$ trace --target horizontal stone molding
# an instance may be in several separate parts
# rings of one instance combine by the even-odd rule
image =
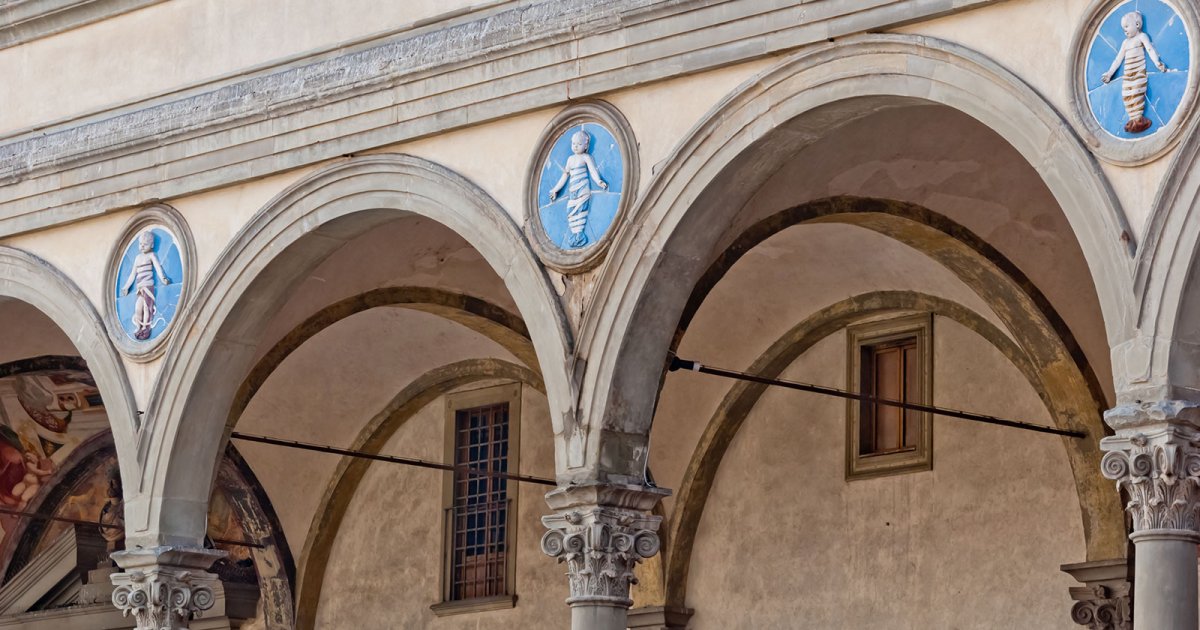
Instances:
[[[9,3],[0,3],[0,50],[19,45],[103,20],[165,1],[161,0],[17,0]]]
[[[561,0],[532,3],[507,3],[401,33],[330,56],[188,90],[177,100],[136,104],[12,138],[0,146],[0,237],[163,199],[195,193],[342,156],[632,86],[737,63],[843,35],[891,27],[991,3],[999,0],[840,0],[737,2],[730,0]]]

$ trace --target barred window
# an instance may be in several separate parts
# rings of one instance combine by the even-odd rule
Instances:
[[[456,471],[445,473],[443,504],[445,509],[444,532],[444,558],[441,601],[430,607],[439,616],[472,613],[515,606],[515,544],[518,485],[501,476],[472,474],[466,470],[519,474],[521,386],[518,382],[453,393],[446,396],[445,438],[445,461],[455,464]]]
[[[454,496],[451,508],[452,532],[452,570],[449,600],[461,600],[502,595],[507,592],[508,531],[508,480],[501,477],[473,475],[463,470],[454,472]],[[508,473],[509,435],[509,407],[506,403],[459,410],[455,414],[455,464],[473,469],[502,473]]]

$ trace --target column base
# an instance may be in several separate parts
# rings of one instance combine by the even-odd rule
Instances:
[[[693,609],[675,607],[655,606],[649,606],[629,610],[628,615],[627,626],[628,630],[684,630],[693,613]]]

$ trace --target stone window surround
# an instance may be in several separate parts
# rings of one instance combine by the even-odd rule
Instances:
[[[452,580],[452,527],[448,520],[444,523],[441,581],[441,601],[429,607],[439,617],[514,608],[517,600],[516,590],[517,534],[519,527],[519,484],[509,483],[508,488],[510,507],[507,521],[509,529],[506,538],[506,585],[508,593],[500,596],[455,600],[450,600],[450,587]],[[507,404],[509,416],[509,472],[519,473],[522,383],[515,383],[491,384],[483,387],[450,393],[445,396],[444,462],[451,463],[455,461],[456,411],[495,404]],[[454,473],[446,472],[443,476],[443,510],[453,506],[454,490]]]
[[[930,404],[933,398],[933,334],[932,315],[927,313],[912,315],[905,315],[847,327],[847,390],[860,391],[861,369],[861,347],[915,335],[920,358],[919,368],[921,403]],[[858,451],[860,426],[859,419],[861,402],[847,399],[846,426],[846,481],[912,472],[932,470],[933,421],[930,413],[918,413],[920,436],[915,450],[878,455],[862,456]]]

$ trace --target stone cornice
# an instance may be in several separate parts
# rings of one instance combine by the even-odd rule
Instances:
[[[729,0],[555,0],[529,4],[513,2],[399,34],[346,53],[193,90],[179,99],[125,108],[116,113],[16,137],[0,145],[0,238],[148,202],[204,191],[341,156],[554,105],[621,88],[741,62],[834,37],[890,27],[999,1],[991,0],[839,0],[736,2]]]
[[[8,48],[106,19],[161,2],[165,0],[17,0],[0,4],[0,49]]]

